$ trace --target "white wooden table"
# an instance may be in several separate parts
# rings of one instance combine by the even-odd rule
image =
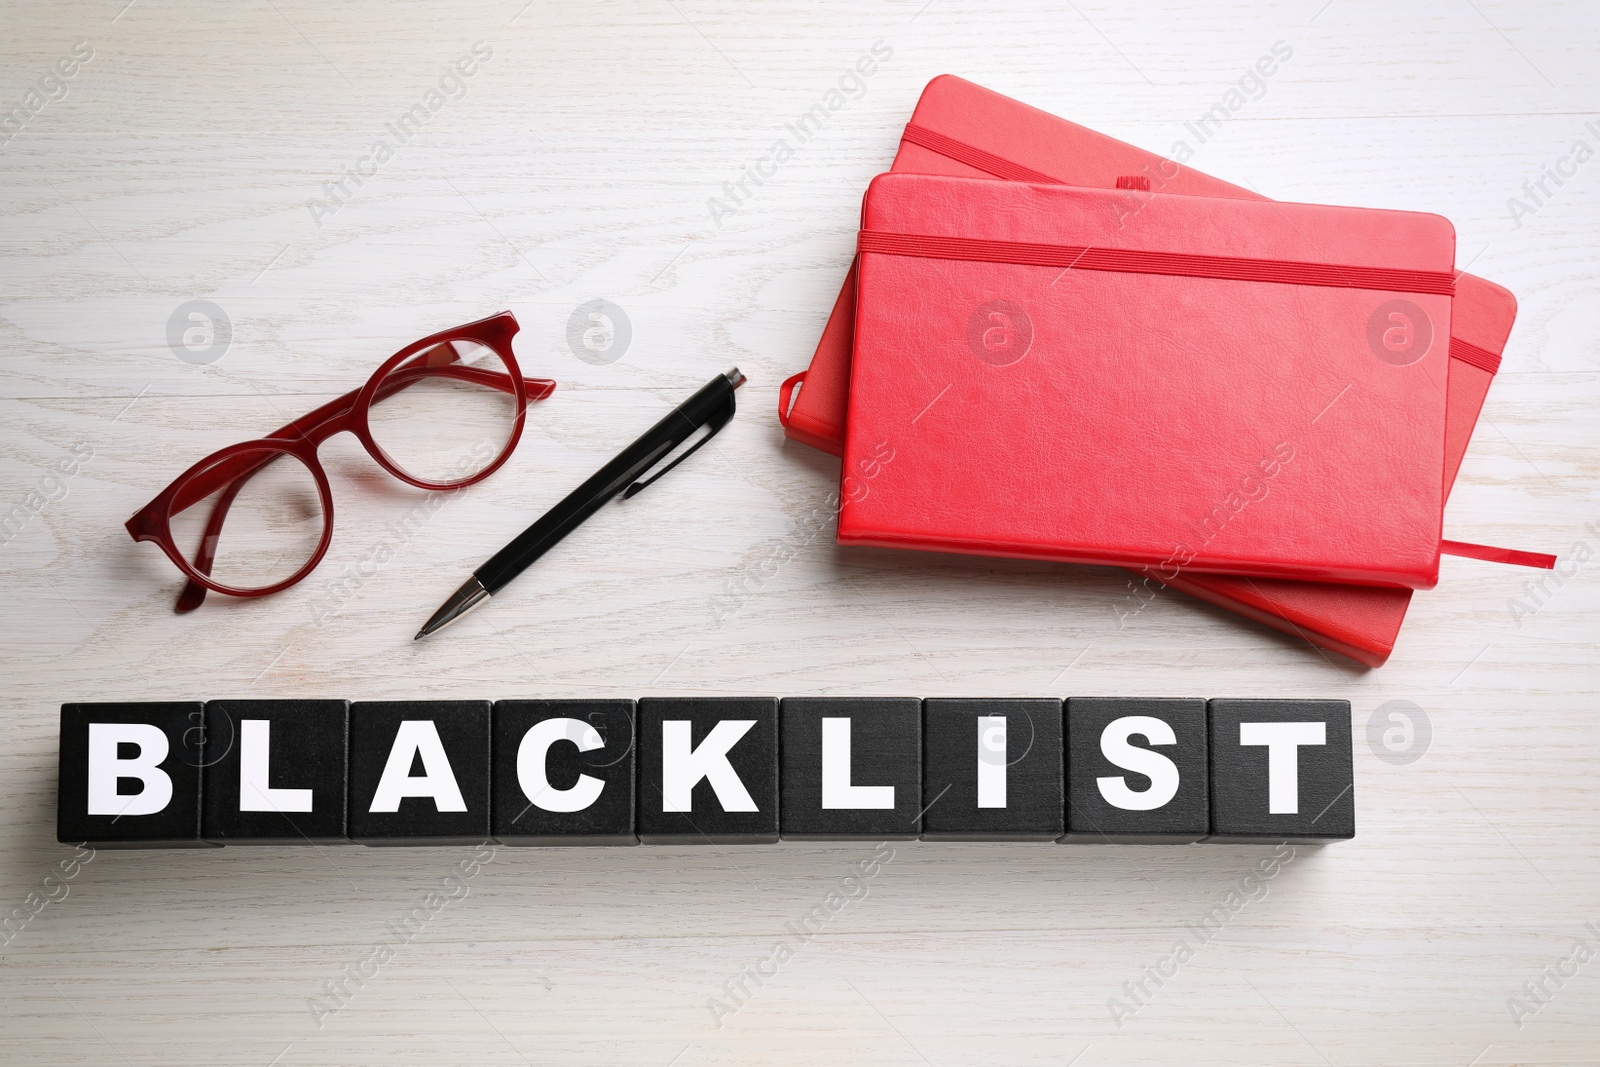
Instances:
[[[34,1064],[822,1063],[1571,1064],[1600,1062],[1600,961],[1562,964],[1600,916],[1599,561],[1585,563],[1525,618],[1508,607],[1532,572],[1451,558],[1438,591],[1418,596],[1391,664],[1372,672],[1173,594],[1118,627],[1121,572],[839,549],[802,525],[834,487],[836,461],[783,440],[773,414],[778,383],[808,360],[849,258],[863,183],[886,166],[922,84],[947,71],[1162,152],[1281,40],[1293,55],[1194,155],[1192,165],[1275,197],[1440,211],[1458,226],[1462,264],[1516,291],[1522,311],[1446,516],[1449,537],[1590,556],[1600,549],[1600,280],[1600,161],[1575,162],[1574,141],[1600,152],[1600,10],[1591,3],[1452,0],[1211,5],[887,0],[757,5],[686,0],[445,4],[9,2],[0,16],[0,107],[17,108],[75,47],[92,52],[0,149],[0,505],[27,513],[0,549],[5,608],[0,639],[0,909],[30,914],[0,953],[0,1060]],[[1256,849],[899,844],[878,878],[717,1027],[707,1005],[847,875],[869,846],[500,851],[408,941],[388,931],[471,851],[278,848],[95,855],[44,908],[27,903],[73,850],[54,843],[57,705],[68,700],[243,696],[488,697],[652,693],[1313,696],[1349,698],[1355,711],[1358,838],[1304,851],[1118,1026],[1107,1003],[1161,960],[1263,855]],[[261,434],[357,383],[409,339],[509,306],[520,317],[523,366],[561,380],[508,468],[441,510],[319,623],[313,606],[343,569],[368,557],[420,495],[383,476],[348,437],[324,448],[339,512],[335,544],[317,576],[291,593],[174,616],[175,571],[120,524],[182,468],[214,448]],[[634,506],[612,507],[486,608],[434,641],[409,636],[470,568],[678,398],[735,363],[751,377],[730,430]],[[731,215],[714,221],[707,203],[879,43],[893,52],[831,120]],[[333,212],[307,206],[478,42],[493,55]],[[582,362],[566,342],[569,315],[595,297],[624,309],[632,342],[612,363]],[[1388,700],[1414,701],[1432,724],[1411,763],[1383,760],[1366,742],[1367,720]],[[222,308],[232,339],[212,363],[167,340],[169,317],[194,299]],[[1507,1004],[1559,963],[1567,973],[1519,1021]],[[751,591],[719,626],[710,601],[742,578]],[[1534,205],[1523,188],[1565,158],[1567,175]],[[316,1017],[331,983],[342,983],[342,1009]]]

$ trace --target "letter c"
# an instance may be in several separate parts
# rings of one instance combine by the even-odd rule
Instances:
[[[558,790],[551,786],[546,771],[548,750],[557,742],[566,741],[573,743],[580,753],[605,747],[605,743],[593,726],[578,719],[562,717],[548,719],[538,723],[525,734],[518,748],[517,773],[520,787],[531,803],[542,810],[559,813],[570,813],[587,809],[598,799],[606,783],[600,779],[581,773],[572,788]]]

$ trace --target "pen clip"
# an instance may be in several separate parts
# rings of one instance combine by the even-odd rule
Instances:
[[[647,479],[635,480],[622,494],[624,499],[630,499],[678,465],[704,445],[726,425],[730,419],[725,417],[719,421],[704,423],[709,431],[694,444]]]

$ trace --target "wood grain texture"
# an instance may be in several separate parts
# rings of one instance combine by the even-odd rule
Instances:
[[[0,954],[0,1061],[103,1064],[782,1063],[1576,1064],[1598,1062],[1600,962],[1585,963],[1518,1024],[1507,1005],[1600,924],[1599,668],[1600,428],[1600,163],[1589,159],[1517,218],[1508,204],[1583,141],[1600,148],[1600,13],[1591,2],[982,3],[962,0],[741,4],[711,0],[433,4],[17,0],[5,7],[0,110],[12,109],[83,39],[95,54],[0,150],[0,506],[29,505],[0,551],[6,605],[0,632],[0,912],[22,909]],[[1417,597],[1390,665],[1370,672],[1174,594],[1119,622],[1129,583],[1115,571],[835,548],[827,520],[837,461],[784,441],[773,417],[778,383],[808,361],[850,255],[864,182],[887,165],[922,84],[947,71],[1159,152],[1187,139],[1196,167],[1278,198],[1438,211],[1457,225],[1460,263],[1516,292],[1521,314],[1445,516],[1448,537],[1561,552],[1561,580],[1469,560],[1445,560],[1439,589]],[[1263,861],[1264,849],[894,843],[882,859],[868,845],[540,850],[264,848],[81,857],[54,842],[57,708],[63,701],[222,698],[464,699],[892,693],[943,696],[1131,695],[1350,699],[1360,835],[1336,847],[1298,850],[1202,944],[1193,933]],[[333,547],[316,576],[290,593],[173,616],[176,572],[120,524],[190,462],[354,387],[402,343],[507,306],[518,314],[523,367],[559,379],[510,464],[401,540],[390,530],[422,497],[384,476],[347,437],[324,446],[338,517]],[[713,445],[639,499],[610,507],[503,594],[432,642],[409,638],[471,567],[712,374],[739,365],[742,413]],[[480,40],[494,55],[320,227],[307,206]],[[719,224],[707,207],[880,40],[894,51],[850,101]],[[590,365],[567,346],[568,316],[598,296],[625,309],[632,343],[613,363]],[[208,366],[179,360],[165,339],[173,311],[197,298],[225,309],[232,344]],[[1186,130],[1280,40],[1294,55],[1203,144]],[[1422,757],[1404,764],[1381,741],[1396,699],[1414,703],[1432,724]],[[1187,937],[1193,955],[1158,986],[1146,977]],[[1111,1000],[1142,979],[1150,994],[1117,1019]]]

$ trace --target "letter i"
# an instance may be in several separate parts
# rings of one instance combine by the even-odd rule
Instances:
[[[1007,758],[1006,717],[985,715],[977,717],[977,788],[979,808],[1007,808]]]

